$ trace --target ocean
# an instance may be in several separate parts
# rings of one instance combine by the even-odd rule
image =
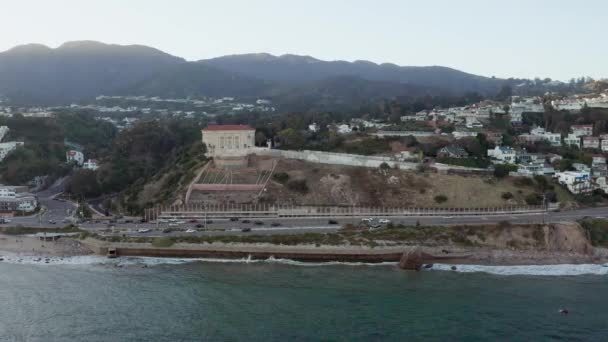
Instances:
[[[274,260],[261,262],[187,261],[175,259],[134,258],[110,260],[98,257],[53,258],[48,262],[6,257],[0,264],[0,341],[363,341],[403,341],[407,340],[464,341],[496,340],[521,341],[565,340],[604,341],[608,339],[608,268],[600,265],[509,267],[458,266],[455,272],[448,266],[436,265],[434,270],[415,272],[402,271],[394,264],[377,265],[337,264],[323,265]],[[569,309],[569,315],[559,314],[559,308]]]

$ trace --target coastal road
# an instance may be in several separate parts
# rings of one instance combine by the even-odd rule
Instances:
[[[339,230],[342,225],[350,223],[355,224],[360,223],[360,218],[347,218],[341,217],[335,219],[339,224],[330,224],[328,218],[292,218],[270,219],[252,219],[250,223],[234,222],[226,219],[220,220],[214,220],[201,230],[195,227],[204,223],[184,223],[177,226],[170,226],[166,223],[139,223],[115,224],[113,229],[108,228],[106,223],[84,223],[80,225],[81,228],[97,232],[111,232],[128,235],[137,236],[198,235],[221,235],[260,234],[264,235],[279,234],[297,234],[311,232],[333,232]],[[597,218],[608,218],[608,208],[588,208],[572,211],[554,212],[519,215],[479,216],[464,216],[414,217],[390,217],[392,223],[412,226],[418,223],[423,226],[428,225],[482,224],[489,224],[508,221],[512,223],[529,224],[533,223],[575,221],[586,217]],[[195,233],[184,233],[186,229],[198,229]],[[144,229],[152,229],[147,233],[138,233],[137,230]],[[162,233],[165,228],[174,230],[170,233]],[[252,232],[242,232],[242,228],[250,228]],[[264,224],[258,225],[253,223],[259,221]]]

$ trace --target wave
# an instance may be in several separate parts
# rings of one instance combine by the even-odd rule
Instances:
[[[268,263],[304,267],[351,266],[398,266],[397,262],[370,263],[348,262],[305,262],[271,257],[267,259],[254,259],[250,258],[234,259],[204,258],[169,258],[147,257],[121,257],[113,259],[97,255],[62,257],[23,256],[15,254],[2,255],[0,263],[36,265],[44,266],[63,265],[106,265],[122,267],[127,266],[143,266],[178,265],[194,263],[221,263],[254,264]],[[430,268],[422,270],[427,271],[446,271],[464,273],[483,273],[508,276],[515,275],[548,276],[608,275],[608,264],[575,264],[541,265],[490,266],[482,265],[461,265],[435,264]]]
[[[432,268],[424,270],[435,271],[449,271],[465,273],[485,273],[497,275],[504,275],[506,276],[515,275],[550,276],[568,276],[591,275],[608,275],[608,264],[569,264],[547,265],[524,265],[496,266],[474,265],[460,265],[434,264]],[[455,270],[451,269],[455,266]]]
[[[283,259],[271,257],[267,259],[254,259],[250,258],[232,259],[206,258],[170,258],[148,257],[121,257],[113,259],[97,255],[62,257],[23,256],[14,254],[15,255],[8,255],[0,256],[1,259],[0,263],[19,264],[38,265],[50,266],[51,265],[104,265],[127,266],[139,266],[178,265],[198,262],[205,263],[238,263],[243,264],[266,263],[271,263],[298,266],[367,266],[394,266],[399,263],[394,262],[372,263],[340,262],[302,262],[289,259]]]

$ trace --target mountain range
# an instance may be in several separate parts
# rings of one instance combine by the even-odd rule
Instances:
[[[121,46],[91,41],[77,41],[66,43],[54,49],[38,44],[21,45],[0,54],[0,94],[16,104],[63,104],[90,99],[98,95],[150,95],[168,97],[211,96],[264,97],[283,103],[308,101],[325,102],[364,101],[379,98],[386,98],[431,95],[461,95],[468,92],[475,92],[485,95],[495,95],[504,84],[505,80],[474,75],[446,67],[435,66],[423,67],[401,66],[393,64],[377,64],[366,61],[324,61],[308,56],[289,55],[275,56],[266,53],[233,55],[191,62],[150,47],[138,45]]]

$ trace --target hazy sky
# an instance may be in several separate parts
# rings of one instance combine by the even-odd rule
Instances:
[[[608,0],[602,0],[410,0],[152,0],[0,0],[0,51],[25,43],[40,43],[54,47],[71,40],[99,40],[107,43],[148,45],[190,60],[196,60],[229,54],[257,52],[304,54],[327,60],[355,60],[360,59],[404,65],[442,65],[481,75],[503,77],[548,77],[564,80],[577,76],[608,77]]]

